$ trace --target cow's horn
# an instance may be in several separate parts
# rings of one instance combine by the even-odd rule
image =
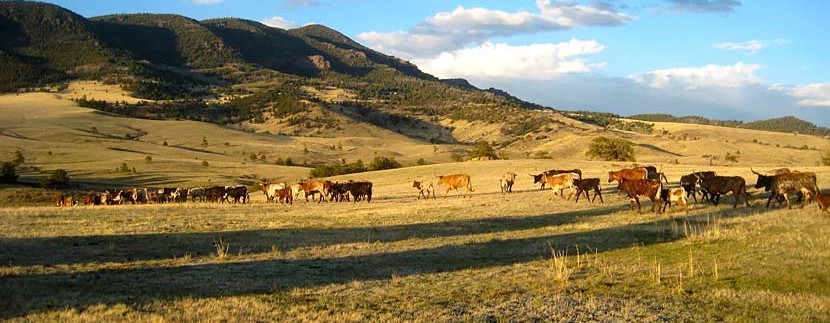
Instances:
[[[755,171],[753,171],[755,170],[751,168],[751,172],[755,174],[760,176],[761,174]]]

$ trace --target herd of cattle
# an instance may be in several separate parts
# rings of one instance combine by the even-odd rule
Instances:
[[[680,178],[679,187],[670,187],[667,177],[654,166],[644,166],[608,172],[608,183],[617,182],[617,191],[630,198],[630,208],[640,210],[640,198],[648,198],[652,203],[652,212],[664,212],[666,207],[673,208],[674,204],[688,212],[688,197],[692,197],[697,204],[699,192],[703,201],[718,205],[721,196],[731,193],[734,197],[733,209],[742,201],[746,206],[750,206],[745,179],[738,176],[719,176],[713,171],[694,172]],[[225,203],[247,203],[250,199],[247,187],[239,185],[186,188],[133,189],[110,189],[99,192],[88,192],[79,197],[69,194],[59,194],[55,200],[57,206],[90,205],[181,203],[189,201]],[[308,203],[310,197],[319,203],[325,200],[335,202],[357,202],[363,200],[371,203],[373,186],[370,181],[337,181],[312,179],[292,184],[264,182],[260,184],[267,201],[290,204],[302,195]],[[816,201],[820,209],[827,212],[830,205],[830,195],[822,194],[818,186],[815,173],[795,171],[783,168],[764,174],[751,170],[758,177],[754,187],[769,192],[766,207],[775,199],[791,208],[790,195],[797,195],[798,201],[805,204]],[[543,189],[547,186],[553,193],[550,199],[557,195],[565,199],[564,190],[569,189],[568,201],[575,194],[577,203],[582,195],[592,203],[598,198],[604,204],[599,178],[584,178],[580,169],[560,170],[555,169],[531,175],[533,182]],[[465,174],[439,175],[436,182],[430,180],[414,181],[412,185],[418,192],[418,199],[435,197],[436,186],[446,187],[444,198],[452,191],[463,189],[463,197],[468,197],[474,192],[470,175]],[[518,174],[508,171],[500,177],[501,194],[511,193]]]

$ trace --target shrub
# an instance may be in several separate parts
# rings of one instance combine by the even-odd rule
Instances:
[[[14,151],[12,162],[14,165],[18,166],[24,163],[25,162],[25,158],[23,155],[22,151],[18,149]]]
[[[482,158],[499,159],[494,149],[487,141],[478,141],[470,154],[470,158]]]
[[[209,167],[209,162],[205,160],[203,160],[201,164],[204,167]]]
[[[116,171],[123,172],[130,172],[131,170],[127,163],[122,163],[116,170]]]
[[[598,137],[593,139],[586,155],[591,158],[596,158],[608,161],[636,161],[634,151],[634,143],[627,140],[621,139],[601,137]]]
[[[371,163],[369,165],[369,170],[380,170],[393,169],[402,167],[402,165],[392,157],[392,158],[380,156],[375,156]]]
[[[168,146],[168,142],[165,140],[164,142],[163,140],[163,144],[162,142],[163,146]]]
[[[729,152],[728,151],[724,157],[724,160],[730,162],[738,162],[738,156],[737,154],[733,154]]]
[[[821,164],[825,166],[830,166],[830,150],[829,150],[822,154],[821,159]]]
[[[47,177],[42,178],[41,182],[41,186],[46,189],[55,188],[60,188],[64,187],[68,185],[70,181],[67,170],[62,169],[56,169]]]
[[[146,163],[151,163],[153,159],[151,156],[146,156],[144,160],[145,160]]]
[[[425,165],[429,164],[422,158],[420,158],[416,161],[416,165],[422,166],[420,165]]]
[[[335,176],[339,175],[355,173],[366,172],[368,169],[361,160],[356,160],[358,161],[352,163],[346,164],[334,164],[322,165],[314,167],[310,172],[310,177],[314,178]]]
[[[16,165],[11,162],[4,162],[2,166],[2,172],[0,172],[0,182],[11,183],[16,182],[19,176],[16,173]]]

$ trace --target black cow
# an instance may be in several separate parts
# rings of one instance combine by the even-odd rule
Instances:
[[[697,188],[703,179],[708,178],[715,177],[717,172],[711,171],[703,171],[701,172],[694,172],[690,174],[685,175],[680,178],[680,186],[683,187],[686,193],[686,198],[690,195],[692,196],[696,203],[698,202],[696,196],[698,190]],[[704,201],[708,201],[709,199],[708,192],[702,189],[700,190]]]
[[[744,196],[746,206],[749,207],[749,195],[746,191],[746,183],[744,178],[737,176],[715,176],[708,178],[703,178],[700,184],[702,189],[706,190],[710,196],[710,200],[714,205],[718,205],[720,196],[730,193],[733,193],[735,197],[735,201],[732,208],[736,208],[739,200],[739,196]]]
[[[372,194],[373,183],[368,181],[356,181],[348,183],[349,192],[353,198],[353,202],[356,203],[362,199],[365,198],[367,202],[371,202]]]

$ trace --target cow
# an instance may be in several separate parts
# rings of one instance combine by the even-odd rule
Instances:
[[[136,204],[137,197],[135,189],[125,189],[127,190],[123,190],[119,193],[120,199],[120,204],[125,204],[123,203],[129,202],[132,204]]]
[[[348,191],[353,197],[353,202],[356,203],[360,200],[366,197],[367,203],[371,202],[372,194],[373,183],[368,181],[355,181],[347,183]]]
[[[239,203],[245,204],[248,200],[248,190],[246,186],[242,185],[235,186],[225,186],[225,193],[222,198],[222,202],[226,202],[231,203],[231,198],[234,204]]]
[[[213,186],[205,189],[205,200],[209,202],[217,202],[224,201],[224,197],[226,192],[226,186]]]
[[[578,174],[580,179],[582,176],[582,171],[579,169],[563,170],[554,169],[546,171],[539,174],[534,175],[533,173],[528,175],[533,178],[533,184],[541,183],[540,188],[542,190],[544,190],[546,185],[544,178],[545,175],[556,175],[566,173],[574,173]]]
[[[662,168],[659,172],[655,166],[642,166],[640,167],[634,167],[634,169],[642,169],[646,170],[646,178],[650,179],[654,179],[662,181],[668,184],[668,180],[664,173],[662,172]]]
[[[500,183],[501,193],[503,194],[508,193],[512,193],[512,188],[515,182],[515,180],[517,176],[517,174],[513,172],[507,172],[502,175],[500,179]]]
[[[749,207],[749,195],[746,191],[746,184],[744,178],[737,176],[713,176],[715,177],[704,178],[700,177],[700,183],[701,189],[706,190],[710,196],[710,200],[716,207],[719,203],[720,196],[731,192],[736,197],[732,208],[736,208],[739,201],[740,196],[744,196],[744,201],[747,207]]]
[[[329,197],[329,201],[338,201],[336,202],[350,201],[349,195],[350,193],[350,185],[353,181],[337,181],[329,183],[327,190]]]
[[[712,171],[703,171],[701,172],[693,172],[693,173],[681,176],[680,181],[680,186],[686,191],[687,199],[690,194],[697,204],[696,196],[701,179],[708,178],[716,176],[716,172]],[[704,201],[709,200],[708,193],[704,190],[700,190]]]
[[[576,188],[576,202],[578,202],[580,196],[583,192],[592,204],[597,197],[597,195],[600,199],[601,203],[604,203],[601,193],[600,182],[600,178],[589,178],[585,179],[574,179],[574,185]],[[593,190],[595,194],[592,200],[588,194],[590,190]]]
[[[630,207],[633,212],[634,203],[636,202],[637,206],[637,212],[641,212],[641,207],[639,197],[644,196],[650,199],[652,203],[652,212],[656,213],[660,210],[661,202],[660,196],[662,187],[662,183],[660,180],[650,179],[638,179],[630,180],[624,177],[620,177],[618,188],[619,189],[627,194],[630,200]]]
[[[299,183],[300,189],[304,192],[306,201],[308,202],[308,197],[312,196],[313,200],[316,194],[319,194],[318,203],[322,202],[325,197],[325,192],[327,191],[327,187],[330,186],[330,182],[321,180],[306,180]]]
[[[555,195],[559,194],[564,199],[563,191],[567,188],[571,189],[570,194],[567,199],[569,200],[576,190],[574,186],[574,180],[579,179],[579,175],[575,173],[562,173],[564,174],[550,175],[545,174],[544,180],[551,189],[553,193],[549,200],[552,200]]]
[[[142,204],[146,204],[149,202],[148,195],[148,190],[145,188],[140,188],[138,189],[134,189],[135,195],[134,193],[136,203]]]
[[[285,203],[290,205],[294,205],[293,204],[294,195],[290,187],[284,187],[284,188],[274,191],[274,195],[272,197],[274,200],[279,202],[280,203]]]
[[[196,188],[191,188],[188,193],[188,194],[193,202],[195,202],[198,200],[202,202],[206,201],[205,200],[205,188],[201,187],[194,187]]]
[[[662,206],[661,212],[665,212],[666,205],[672,210],[672,204],[676,202],[679,207],[684,207],[687,215],[689,212],[687,194],[683,187],[678,188],[662,188],[660,197],[663,205]]]
[[[275,201],[276,195],[276,191],[286,188],[289,185],[286,183],[272,183],[265,181],[260,184],[262,191],[266,198],[266,200],[270,202]]]
[[[103,193],[102,194],[102,200],[106,205],[110,205],[121,204],[121,194],[122,190],[108,189]]]
[[[453,174],[449,175],[443,175],[437,176],[437,185],[445,185],[446,187],[445,197],[446,199],[450,190],[454,190],[458,195],[458,188],[467,188],[462,197],[467,197],[470,193],[474,192],[472,186],[471,179],[470,175],[466,174]]]
[[[100,193],[92,192],[87,192],[87,193],[83,195],[82,200],[83,204],[88,206],[89,205],[100,205],[101,203],[101,197]]]
[[[830,213],[828,210],[830,207],[830,194],[822,194],[821,190],[817,190],[815,195],[814,198],[818,205],[818,208],[826,213]]]
[[[419,191],[418,199],[424,196],[424,199],[428,199],[430,192],[435,200],[435,189],[433,181],[429,180],[423,180],[421,181],[413,181],[413,187]]]
[[[185,188],[179,187],[171,194],[172,200],[173,202],[182,203],[187,202],[189,194],[189,188]]]
[[[766,207],[769,208],[771,200],[779,196],[783,197],[786,202],[789,209],[792,207],[789,198],[789,194],[798,193],[802,193],[803,196],[807,197],[803,203],[806,204],[810,201],[809,197],[815,196],[818,189],[817,185],[816,174],[811,172],[782,172],[776,175],[768,176],[751,170],[754,174],[758,176],[756,181],[755,188],[763,188],[767,191],[771,191],[770,195],[767,202]]]
[[[71,194],[66,194],[60,193],[55,196],[55,200],[56,206],[60,207],[69,206],[75,206],[77,205],[77,201],[75,200]]]
[[[648,172],[645,168],[639,167],[641,168],[627,169],[623,169],[616,171],[611,171],[607,174],[609,175],[608,180],[609,183],[616,181],[626,180],[631,181],[643,179],[647,179]]]

